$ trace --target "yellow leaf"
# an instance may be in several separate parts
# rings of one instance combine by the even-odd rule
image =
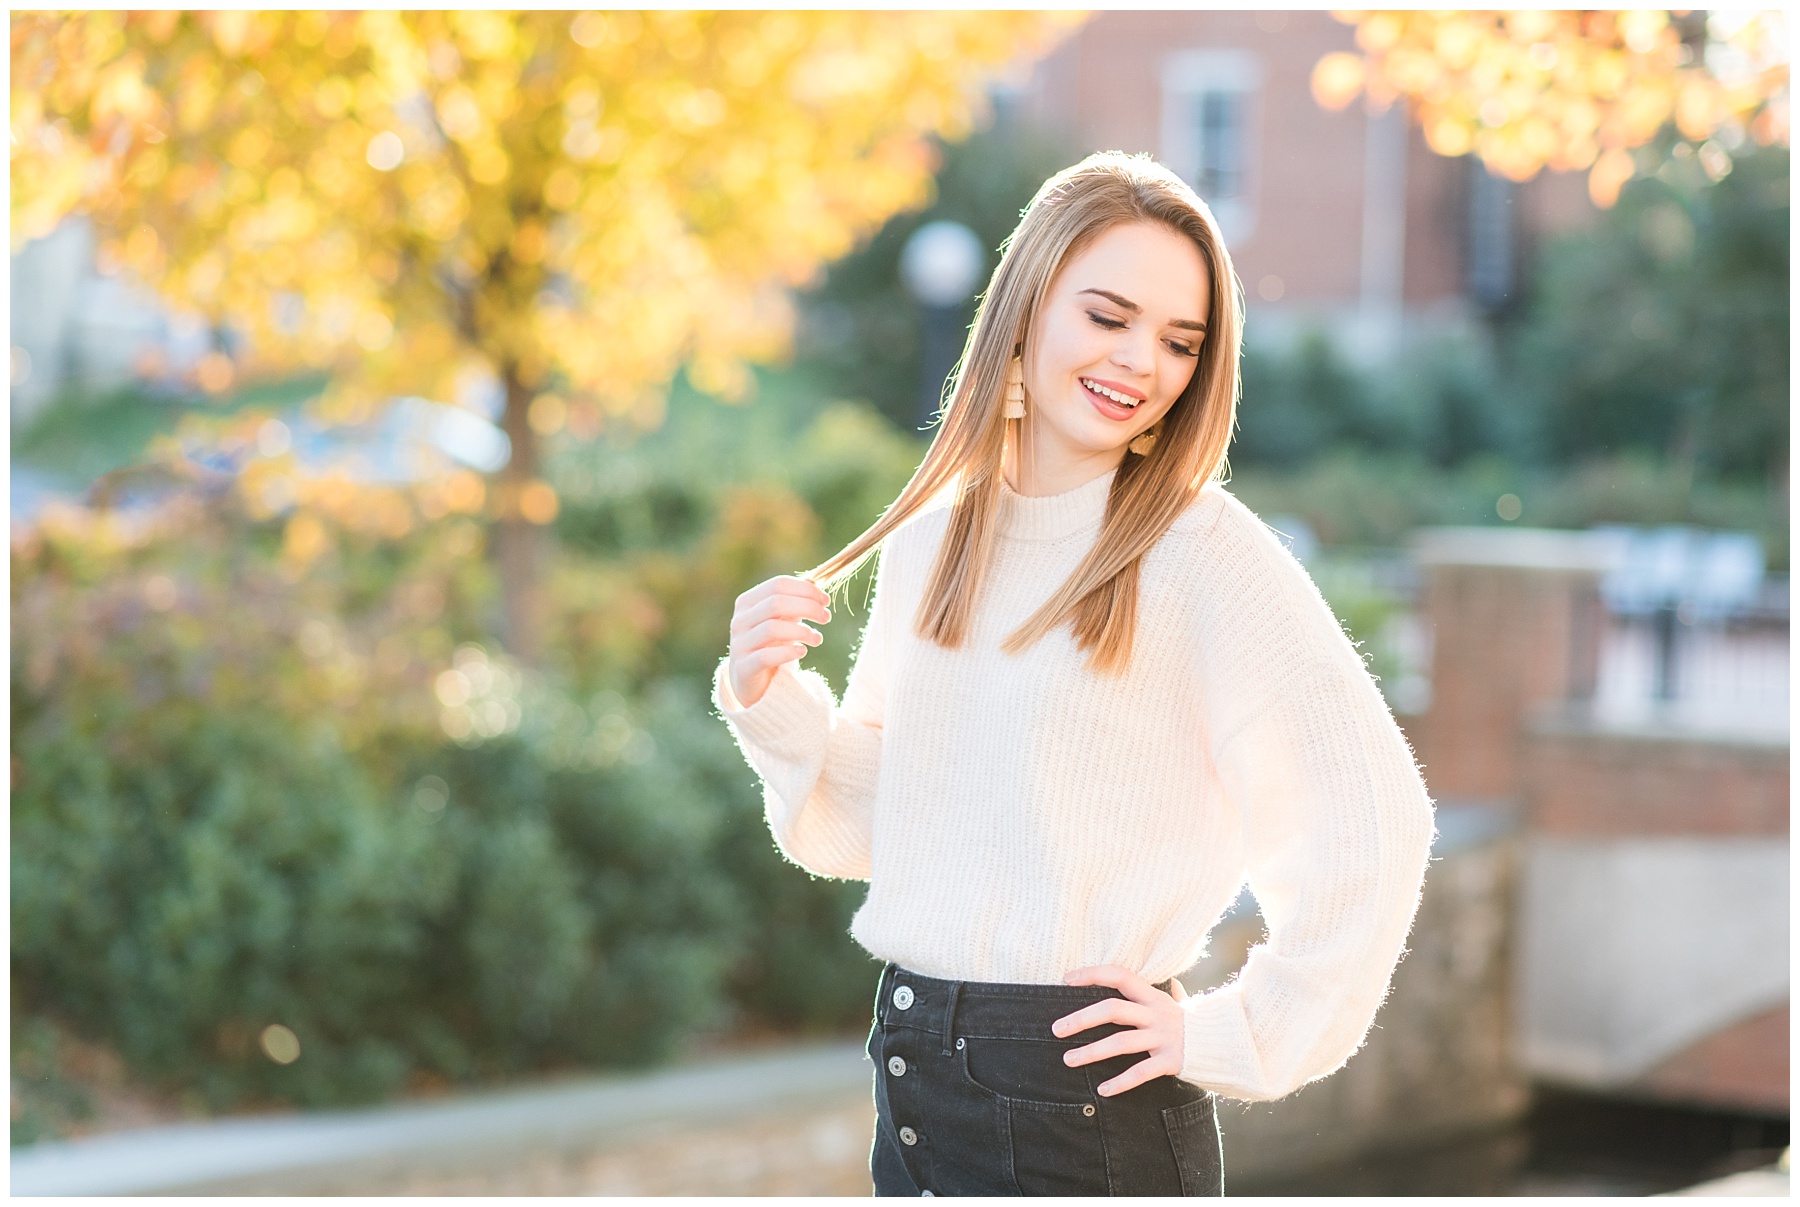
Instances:
[[[1314,67],[1310,82],[1313,96],[1320,105],[1329,110],[1341,110],[1362,91],[1365,75],[1363,63],[1357,56],[1342,52],[1325,55]]]
[[[1589,173],[1589,195],[1596,205],[1603,209],[1610,208],[1616,202],[1623,185],[1635,175],[1635,164],[1630,153],[1622,148],[1614,148],[1601,155]]]

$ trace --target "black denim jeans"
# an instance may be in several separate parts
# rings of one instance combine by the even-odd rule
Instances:
[[[1106,986],[1080,987],[947,981],[918,975],[889,962],[881,975],[868,1051],[874,1061],[877,1120],[870,1167],[877,1196],[1012,1195],[1223,1195],[1222,1155],[1213,1094],[1171,1076],[1160,1077],[1118,1096],[1101,1097],[1095,1088],[1145,1057],[1136,1052],[1073,1069],[1062,1062],[1063,1053],[1127,1028],[1112,1023],[1060,1040],[1050,1030],[1056,1018],[1118,993]]]

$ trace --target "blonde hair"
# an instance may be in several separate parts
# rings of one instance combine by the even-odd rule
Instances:
[[[951,649],[964,642],[995,545],[1005,442],[1023,443],[1013,424],[1033,421],[1002,418],[1002,397],[1007,364],[1028,339],[1031,323],[1061,267],[1109,227],[1128,222],[1156,223],[1194,240],[1209,273],[1208,328],[1192,380],[1159,423],[1159,434],[1148,455],[1126,455],[1111,486],[1103,526],[1093,548],[1054,594],[1001,644],[1015,654],[1071,618],[1078,647],[1090,651],[1087,666],[1098,673],[1121,674],[1131,658],[1140,560],[1224,466],[1238,399],[1242,290],[1211,211],[1184,181],[1148,156],[1106,152],[1090,156],[1045,181],[1006,241],[948,389],[941,425],[921,465],[878,520],[843,549],[804,576],[831,591],[848,579],[885,538],[953,485],[955,491],[945,535],[914,621],[917,633]]]

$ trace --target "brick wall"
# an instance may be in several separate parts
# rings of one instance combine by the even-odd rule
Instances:
[[[1521,739],[1521,779],[1531,828],[1538,833],[1558,835],[1754,835],[1787,836],[1789,829],[1789,748],[1785,741],[1733,740],[1647,730],[1596,729],[1577,716],[1550,715],[1531,726]]]
[[[1602,614],[1595,571],[1555,567],[1442,562],[1427,565],[1421,612],[1432,635],[1432,702],[1428,711],[1408,724],[1429,788],[1438,799],[1501,799],[1515,797],[1521,789],[1519,735],[1527,720],[1549,705],[1592,692]],[[1520,530],[1497,530],[1500,537],[1530,535]]]
[[[1755,1015],[1708,1038],[1659,1064],[1640,1080],[1636,1088],[1647,1097],[1734,1109],[1786,1114],[1789,1108],[1790,1032],[1790,1006],[1785,1000],[1779,1006]]]

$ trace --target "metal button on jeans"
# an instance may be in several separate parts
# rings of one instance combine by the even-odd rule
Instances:
[[[909,986],[901,985],[893,992],[893,1003],[899,1010],[908,1010],[914,1001],[914,993]]]
[[[899,1129],[899,1137],[903,1144],[910,1146],[916,1145],[918,1138],[917,1133],[911,1127],[903,1127]]]
[[[934,1193],[928,1189],[921,1190],[921,1197],[935,1197]]]
[[[906,1063],[903,1058],[896,1055],[890,1058],[888,1062],[888,1070],[894,1077],[899,1077],[905,1074],[907,1067]]]

